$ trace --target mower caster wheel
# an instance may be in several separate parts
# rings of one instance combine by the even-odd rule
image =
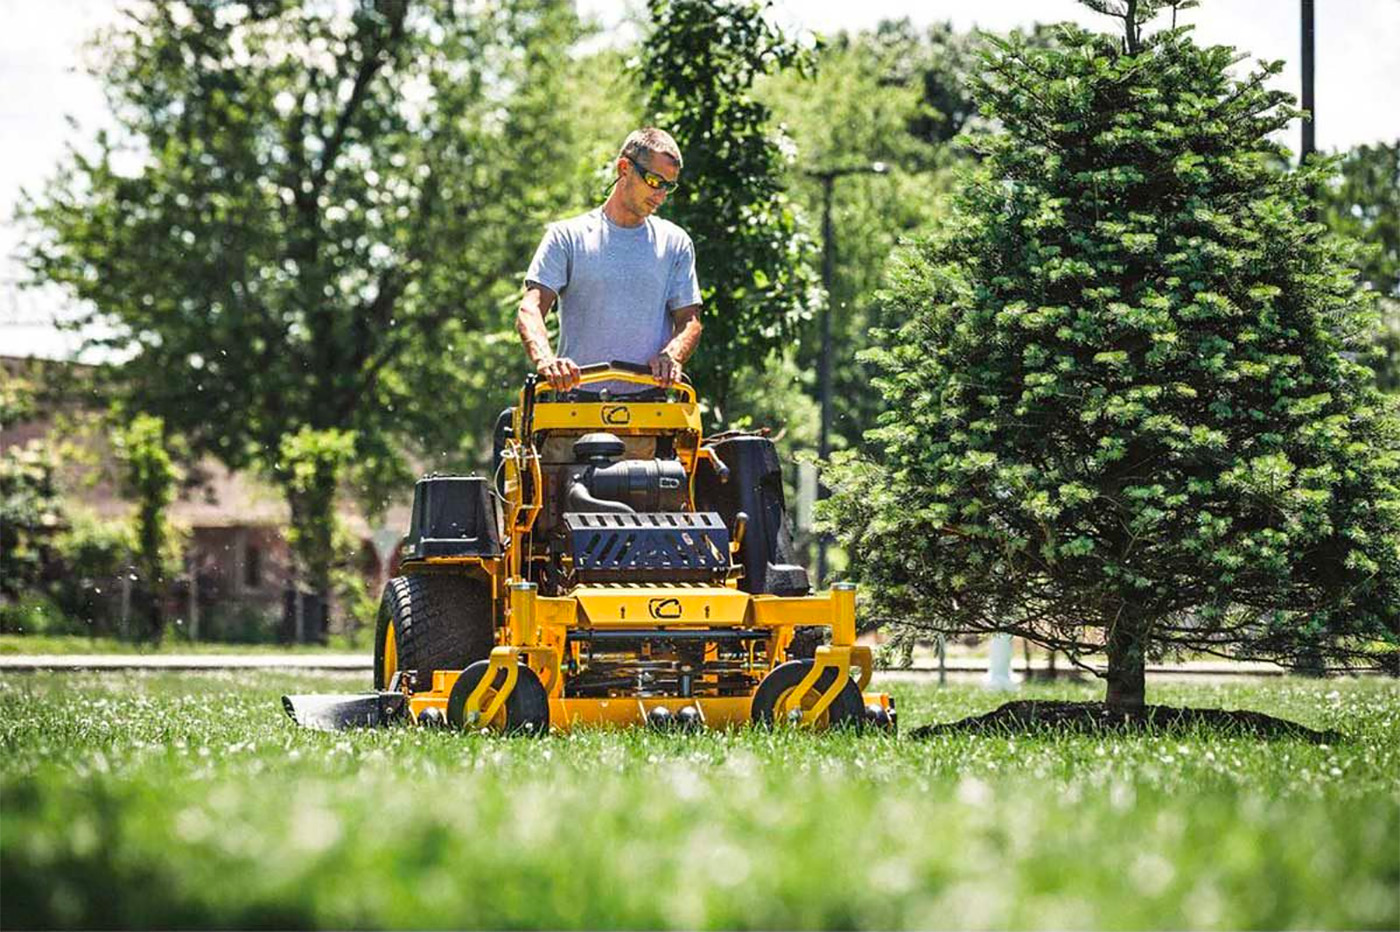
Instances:
[[[752,723],[771,728],[774,721],[774,710],[790,691],[797,687],[814,666],[814,660],[794,660],[782,664],[771,671],[760,684],[753,697],[750,716]],[[815,722],[818,728],[859,727],[865,719],[865,707],[861,693],[855,682],[848,679],[826,710]],[[801,709],[810,708],[830,684],[837,671],[830,668],[798,704]]]
[[[447,721],[451,727],[459,730],[481,728],[511,735],[543,736],[549,732],[549,700],[543,685],[533,670],[523,664],[519,665],[516,684],[501,709],[490,722],[466,723],[466,701],[488,670],[489,660],[480,660],[468,666],[457,679],[449,696],[447,708]],[[505,671],[501,670],[493,684],[485,692],[482,699],[483,706],[489,705],[498,688],[504,685]]]

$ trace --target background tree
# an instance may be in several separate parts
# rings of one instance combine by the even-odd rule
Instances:
[[[921,134],[944,117],[931,109],[925,91],[939,85],[911,63],[918,53],[931,62],[938,58],[907,22],[881,25],[874,33],[839,34],[817,49],[811,74],[792,70],[769,76],[757,89],[786,136],[794,156],[785,162],[784,183],[812,228],[822,221],[824,190],[811,171],[886,164],[886,175],[854,174],[843,177],[833,185],[834,266],[829,300],[832,310],[833,396],[832,442],[838,447],[859,444],[881,409],[881,398],[866,389],[874,372],[857,355],[869,345],[871,328],[881,322],[877,295],[887,257],[899,238],[928,227],[938,213],[948,167],[955,159],[952,148],[930,142]],[[786,389],[789,393],[799,386],[813,399],[819,396],[817,381],[822,342],[817,320],[804,321],[794,361],[802,380]],[[940,75],[954,67],[950,62],[939,62]]]
[[[179,560],[172,546],[176,536],[168,521],[167,510],[174,500],[181,473],[176,461],[182,445],[177,438],[168,437],[162,418],[141,412],[113,432],[113,449],[119,468],[119,487],[125,497],[135,502],[137,508],[133,518],[134,560],[138,595],[134,602],[139,626],[136,634],[141,639],[159,641],[164,632],[163,600],[169,583],[168,572]]]
[[[338,520],[334,508],[334,498],[341,476],[355,455],[355,437],[353,433],[336,430],[318,430],[303,426],[296,434],[283,438],[278,468],[286,474],[282,480],[292,512],[292,525],[288,541],[296,558],[300,574],[314,593],[331,593],[332,570],[336,562]],[[320,639],[322,631],[308,632],[313,639]]]
[[[634,74],[646,84],[646,121],[672,132],[686,160],[680,189],[669,197],[664,213],[689,232],[696,246],[698,276],[703,292],[705,337],[689,368],[701,394],[720,412],[721,422],[742,413],[742,399],[731,398],[730,387],[738,370],[766,366],[771,355],[789,343],[820,297],[813,269],[813,242],[803,234],[782,185],[782,153],[769,125],[771,112],[752,92],[758,77],[788,68],[808,68],[808,55],[763,18],[761,4],[716,0],[650,0],[651,32],[643,44]]]
[[[1374,352],[1368,362],[1375,368],[1379,387],[1392,393],[1400,392],[1400,140],[1393,143],[1358,146],[1341,158],[1339,175],[1321,192],[1324,206],[1322,217],[1334,231],[1365,243],[1369,247],[1357,257],[1356,266],[1362,276],[1380,296],[1382,325]]]
[[[1185,29],[1121,40],[1065,26],[1057,48],[1033,49],[1020,36],[995,44],[974,87],[984,113],[1002,128],[980,142],[984,163],[968,176],[940,233],[899,254],[889,298],[903,324],[875,354],[889,410],[873,437],[883,448],[878,459],[848,458],[831,472],[838,486],[827,513],[882,614],[944,632],[1010,631],[1078,658],[1104,650],[1109,703],[1142,706],[1148,655],[1175,648],[1285,661],[1319,647],[1331,663],[1374,666],[1377,643],[1393,652],[1400,641],[1400,424],[1364,369],[1345,355],[1367,336],[1366,298],[1346,266],[1349,249],[1306,217],[1320,169],[1282,170],[1284,152],[1268,138],[1296,114],[1263,84],[1282,64],[1268,64],[1242,81],[1230,78],[1233,49],[1196,47]]]
[[[938,146],[952,141],[978,116],[969,77],[979,66],[978,52],[979,32],[957,32],[950,22],[930,24],[922,33],[906,18],[881,22],[871,34],[860,38],[872,48],[882,66],[881,84],[889,90],[908,89],[918,96],[920,106],[906,117],[906,130],[914,138],[930,146]]]
[[[37,439],[0,451],[0,604],[13,603],[38,588],[54,537],[65,524],[56,477],[55,455],[47,444]],[[7,374],[0,382],[0,427],[12,428],[34,418],[37,413],[36,397],[37,389],[32,379],[20,374]]]
[[[284,488],[296,521],[324,526],[335,489],[302,490],[296,469],[282,461],[283,441],[303,431],[344,431],[355,437],[354,479],[368,502],[381,504],[389,489],[407,486],[402,447],[489,424],[489,412],[463,411],[452,404],[467,334],[499,319],[536,238],[538,219],[552,212],[559,184],[574,166],[560,149],[559,62],[580,31],[571,8],[543,0],[505,0],[475,7],[364,0],[346,10],[275,1],[255,5],[147,3],[98,41],[95,50],[118,130],[97,136],[94,153],[73,152],[55,182],[27,210],[42,232],[30,244],[29,263],[36,280],[58,282],[93,309],[79,325],[102,324],[113,336],[99,340],[127,358],[113,373],[130,410],[148,411],[232,468],[260,467]],[[329,481],[338,471],[317,470],[314,481]],[[303,527],[302,540],[326,539]]]

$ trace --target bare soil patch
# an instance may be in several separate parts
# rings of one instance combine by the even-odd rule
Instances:
[[[1203,726],[1225,733],[1270,739],[1282,738],[1299,739],[1314,743],[1336,744],[1343,740],[1343,735],[1333,730],[1317,731],[1301,724],[1262,713],[1244,710],[1182,708],[1148,705],[1136,710],[1113,708],[1101,702],[1079,702],[1040,700],[1019,700],[1005,704],[989,713],[952,722],[933,723],[913,729],[908,736],[913,739],[923,739],[942,734],[979,733],[1004,735],[1030,732],[1057,731],[1081,733],[1156,731],[1165,732],[1184,731]]]

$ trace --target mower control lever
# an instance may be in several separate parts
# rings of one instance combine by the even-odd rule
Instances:
[[[717,453],[713,446],[707,444],[701,447],[699,451],[700,455],[709,461],[719,479],[722,484],[728,482],[730,474],[730,470],[724,463]]]

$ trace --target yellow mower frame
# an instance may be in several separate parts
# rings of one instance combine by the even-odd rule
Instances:
[[[688,479],[685,502],[694,511],[697,466],[709,459],[722,474],[726,467],[704,440],[695,390],[687,383],[672,384],[670,400],[627,401],[627,395],[597,401],[541,400],[550,385],[530,380],[521,394],[503,452],[502,538],[500,556],[428,556],[404,563],[403,571],[463,574],[490,579],[495,642],[486,671],[468,694],[457,717],[463,728],[506,731],[508,703],[522,676],[536,677],[547,695],[549,730],[564,732],[579,726],[634,726],[684,714],[688,722],[721,729],[751,722],[755,690],[785,659],[798,626],[829,628],[829,644],[816,648],[809,671],[794,686],[784,689],[773,704],[772,721],[807,728],[826,727],[833,702],[854,678],[866,719],[892,724],[894,703],[883,693],[865,691],[872,677],[872,651],[856,643],[856,588],[839,582],[828,591],[796,596],[753,594],[740,588],[741,568],[734,564],[744,533],[740,523],[729,546],[729,572],[709,583],[624,582],[582,583],[557,596],[541,595],[532,571],[539,557],[535,525],[545,505],[545,480],[540,447],[550,436],[607,432],[619,438],[667,435]],[[743,628],[749,686],[743,695],[611,695],[604,697],[566,696],[574,632],[666,631],[693,634]],[[434,670],[430,683],[412,684],[397,676],[399,655],[393,642],[382,651],[380,681],[403,693],[411,722],[440,724],[448,719],[449,703],[464,670]],[[611,366],[586,368],[581,384],[626,382],[654,388],[661,384],[649,374]]]

